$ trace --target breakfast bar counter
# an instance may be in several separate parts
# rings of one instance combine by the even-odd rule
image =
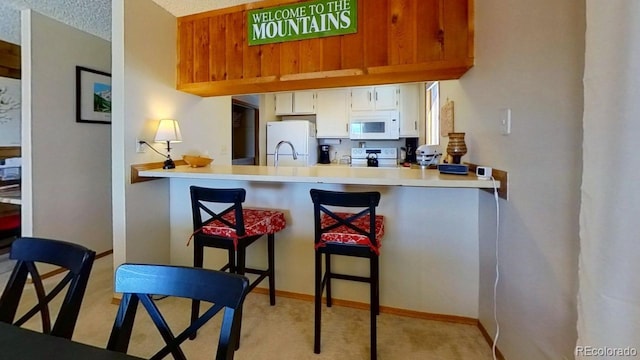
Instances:
[[[237,165],[214,165],[198,168],[179,166],[172,170],[155,169],[140,171],[138,175],[144,179],[155,178],[168,182],[170,227],[170,261],[173,265],[193,265],[193,248],[188,243],[192,228],[190,186],[246,189],[245,206],[280,209],[285,212],[287,227],[276,235],[275,261],[276,287],[279,294],[312,299],[314,291],[314,251],[313,206],[310,196],[310,189],[341,191],[379,191],[382,197],[377,212],[385,217],[385,233],[382,243],[380,259],[380,301],[382,312],[390,311],[428,317],[434,314],[459,321],[473,322],[478,318],[479,280],[481,273],[479,261],[479,243],[495,237],[495,208],[492,194],[480,189],[492,189],[493,181],[478,180],[475,175],[444,175],[431,169],[349,167],[345,166],[277,167]],[[363,284],[337,280],[332,288],[334,298],[361,304],[369,304],[369,288]],[[369,270],[367,260],[337,257],[332,263],[335,270],[366,276]],[[247,263],[259,268],[266,264],[266,246],[257,243],[247,255]],[[205,268],[217,268],[226,262],[226,252],[213,250],[205,255]]]
[[[234,180],[263,181],[268,182],[307,183],[348,184],[430,187],[471,188],[493,188],[492,181],[478,180],[475,174],[459,175],[440,174],[436,169],[405,168],[401,167],[393,168],[375,168],[342,166],[338,165],[328,166],[294,167],[255,166],[245,165],[216,165],[195,168],[183,165],[170,170],[158,169],[141,171],[138,176],[147,177]]]

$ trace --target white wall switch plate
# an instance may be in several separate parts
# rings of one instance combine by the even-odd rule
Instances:
[[[502,108],[504,109],[500,109],[500,130],[502,135],[509,135],[511,132],[511,109],[509,108]]]

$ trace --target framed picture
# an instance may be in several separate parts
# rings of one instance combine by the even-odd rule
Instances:
[[[76,122],[111,124],[111,75],[105,72],[95,70],[79,66],[76,66]]]

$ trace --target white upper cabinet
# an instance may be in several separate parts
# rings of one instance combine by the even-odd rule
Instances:
[[[314,114],[316,113],[316,91],[298,91],[292,92],[275,93],[275,115],[291,115]]]
[[[334,89],[330,90],[317,90],[317,107],[316,120],[317,138],[345,138],[349,137],[349,118],[348,114],[349,102],[349,89]]]
[[[364,111],[387,110],[398,110],[398,97],[399,87],[396,85],[390,85],[386,86],[364,87],[351,88],[351,111]]]
[[[419,137],[420,121],[420,84],[416,83],[411,83],[409,84],[404,84],[400,85],[400,95],[399,99],[400,107],[400,137]]]

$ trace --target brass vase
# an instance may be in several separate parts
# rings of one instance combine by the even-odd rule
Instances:
[[[456,132],[452,133],[448,133],[449,141],[447,147],[447,152],[452,158],[452,163],[456,164],[460,164],[461,157],[467,153],[467,149],[464,138],[465,134],[464,132],[459,133]]]

